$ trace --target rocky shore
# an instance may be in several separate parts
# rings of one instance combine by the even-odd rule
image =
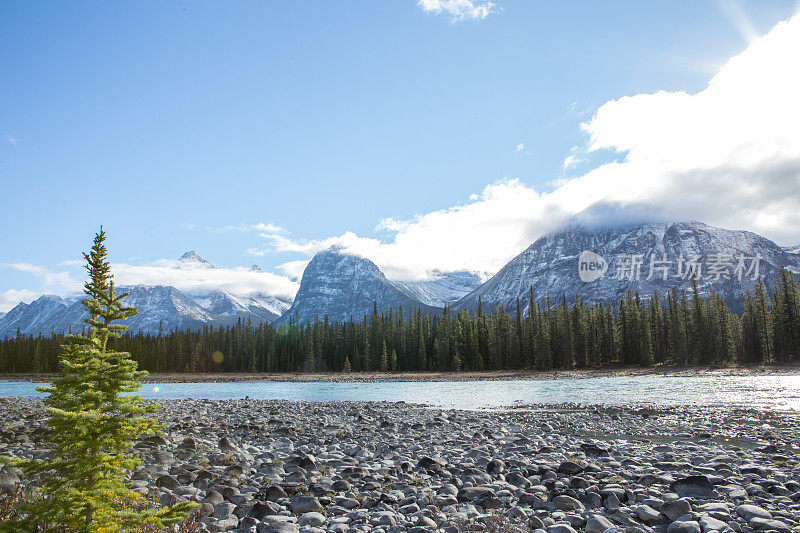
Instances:
[[[200,531],[316,532],[532,531],[552,533],[649,532],[682,533],[727,532],[800,532],[800,420],[794,415],[764,413],[752,410],[668,409],[637,410],[543,406],[499,412],[439,410],[399,403],[313,403],[248,400],[182,400],[163,402],[159,414],[165,433],[136,443],[147,464],[132,474],[133,487],[164,504],[187,498],[200,502]],[[43,412],[38,399],[0,399],[0,455],[30,457],[42,454]],[[14,468],[0,469],[0,491],[23,481]]]
[[[146,383],[171,383],[281,382],[401,382],[480,381],[578,379],[656,375],[676,377],[712,376],[729,376],[800,375],[800,365],[792,362],[782,365],[711,367],[707,366],[681,367],[664,366],[648,367],[620,367],[541,371],[527,370],[436,372],[364,372],[342,373],[260,373],[256,372],[240,373],[150,373],[141,380]],[[47,383],[53,379],[55,374],[42,373],[38,374],[13,373],[0,375],[0,381],[17,382],[26,381]]]

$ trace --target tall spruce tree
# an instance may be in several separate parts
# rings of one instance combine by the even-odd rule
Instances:
[[[69,336],[63,350],[59,375],[51,385],[37,390],[49,394],[44,400],[49,416],[50,453],[48,459],[6,460],[23,469],[24,473],[36,483],[33,498],[23,504],[24,519],[20,522],[0,524],[2,531],[91,532],[137,531],[144,526],[167,527],[180,522],[195,505],[187,502],[159,509],[146,509],[144,498],[125,483],[125,474],[142,462],[130,453],[132,441],[142,435],[158,433],[159,428],[155,420],[144,415],[156,411],[153,406],[143,407],[141,397],[122,394],[137,392],[141,379],[147,372],[137,370],[137,364],[128,353],[115,351],[109,347],[109,340],[117,338],[126,327],[115,322],[138,314],[135,308],[125,306],[122,301],[128,294],[116,294],[107,256],[103,227],[95,236],[90,253],[84,255],[89,276],[84,291],[88,297],[82,301],[91,316],[85,320],[89,334]]]

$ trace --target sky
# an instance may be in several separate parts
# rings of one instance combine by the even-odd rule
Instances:
[[[81,290],[81,255],[102,223],[118,283],[170,284],[189,291],[213,289],[292,296],[308,259],[331,245],[373,260],[393,279],[426,279],[440,272],[468,270],[489,276],[538,237],[588,209],[597,224],[614,224],[644,214],[658,220],[698,220],[724,227],[756,231],[783,245],[800,244],[800,68],[800,11],[797,0],[654,2],[549,2],[464,0],[328,1],[300,2],[0,2],[0,312],[46,293],[66,295]],[[177,256],[192,249],[219,267],[213,272],[175,268]],[[249,272],[254,263],[265,272]]]

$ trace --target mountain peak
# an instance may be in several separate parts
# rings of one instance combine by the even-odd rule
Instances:
[[[684,260],[695,257],[700,263],[698,274],[698,289],[704,296],[714,289],[734,310],[741,310],[745,291],[754,289],[753,275],[735,275],[735,259],[758,258],[759,273],[770,290],[780,267],[800,268],[800,260],[768,239],[746,231],[718,228],[699,221],[677,222],[647,222],[636,225],[625,223],[616,228],[609,226],[582,229],[571,225],[541,237],[506,265],[488,281],[454,304],[455,309],[475,309],[480,299],[485,309],[501,308],[512,312],[518,300],[525,306],[529,305],[531,292],[537,301],[546,301],[548,296],[559,298],[563,295],[569,302],[577,296],[588,302],[618,302],[630,288],[646,299],[655,292],[662,294],[672,290],[691,290],[690,278],[686,273]],[[580,258],[587,251],[603,260],[605,267],[595,278],[584,279],[580,271]],[[719,274],[710,274],[708,264],[721,261],[720,257],[731,257],[731,264],[716,264]],[[632,260],[635,255],[641,263],[634,272],[625,269],[625,259]]]
[[[304,270],[299,289],[290,309],[281,317],[282,322],[294,317],[301,323],[307,323],[325,316],[334,321],[345,321],[351,318],[357,320],[370,313],[376,303],[380,313],[399,306],[409,310],[424,306],[412,296],[388,280],[375,263],[370,260],[347,252],[338,248],[330,248],[319,252],[315,255]]]
[[[182,255],[179,259],[180,263],[185,265],[200,266],[207,268],[214,268],[213,264],[203,258],[194,250],[190,250]]]
[[[263,272],[262,268],[258,265],[257,264],[253,264],[250,269],[251,272]]]

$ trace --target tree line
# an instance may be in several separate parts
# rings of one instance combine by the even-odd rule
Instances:
[[[486,311],[480,302],[476,311],[445,309],[436,314],[399,308],[380,313],[375,304],[372,313],[359,320],[331,322],[325,316],[305,325],[292,319],[276,327],[269,323],[254,324],[248,319],[227,327],[207,327],[194,331],[175,331],[153,335],[130,333],[112,341],[114,349],[131,353],[141,368],[153,372],[303,372],[444,371],[598,368],[615,366],[781,364],[800,361],[800,292],[796,275],[783,268],[770,294],[760,278],[753,291],[746,293],[742,315],[733,312],[716,292],[701,296],[694,282],[690,291],[674,291],[644,299],[631,290],[615,305],[565,299],[536,301],[531,291],[531,305],[525,309],[519,299],[515,309]],[[55,334],[48,337],[19,335],[0,341],[0,373],[55,372],[65,335]]]

